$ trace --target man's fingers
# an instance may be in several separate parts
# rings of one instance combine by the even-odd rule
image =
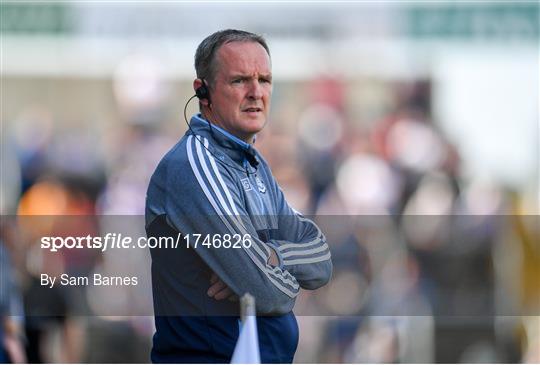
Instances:
[[[208,290],[207,293],[208,296],[213,297],[225,288],[227,288],[226,284],[220,280],[218,280],[218,281],[212,284]]]
[[[214,299],[219,300],[221,300],[226,299],[234,294],[230,288],[226,287],[222,290],[221,291],[214,295]]]
[[[214,273],[211,278],[211,285],[207,292],[207,295],[217,300],[230,299],[236,296],[232,290],[222,281],[217,277]]]

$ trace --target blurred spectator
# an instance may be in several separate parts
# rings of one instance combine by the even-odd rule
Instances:
[[[10,257],[9,253],[4,243],[4,237],[0,238],[0,362],[5,363],[26,363],[27,359],[24,350],[24,343],[25,339],[23,331],[24,321],[24,315],[22,305],[22,299],[19,291],[18,284],[15,279]],[[7,227],[2,226],[6,223],[2,220],[0,223],[3,237]]]
[[[28,188],[43,174],[47,173],[47,150],[51,145],[53,122],[51,113],[47,108],[40,106],[33,106],[25,108],[13,123],[12,140],[17,153],[21,168],[22,176],[21,188],[23,192]]]
[[[321,77],[316,79],[309,85],[310,103],[301,114],[298,121],[298,134],[300,162],[309,183],[312,196],[311,200],[310,213],[315,210],[320,198],[333,181],[340,151],[340,143],[344,137],[345,120],[344,113],[344,87],[337,78],[327,77]]]
[[[17,159],[12,143],[11,143],[2,139],[0,149],[0,165],[2,168],[2,173],[0,173],[0,214],[5,215],[11,215],[15,213],[17,204],[21,191],[22,185],[22,181],[20,165]]]

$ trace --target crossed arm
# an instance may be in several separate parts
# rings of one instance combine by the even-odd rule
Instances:
[[[192,135],[186,139],[185,145],[178,148],[185,148],[189,164],[186,170],[186,164],[171,160],[165,168],[165,181],[157,181],[157,188],[170,189],[166,193],[165,210],[170,224],[184,234],[199,233],[207,235],[250,235],[252,243],[251,247],[240,249],[216,249],[199,246],[194,250],[213,271],[215,275],[211,278],[207,294],[216,299],[230,298],[233,293],[240,296],[248,292],[255,297],[258,312],[265,314],[279,314],[291,311],[300,288],[315,289],[325,284],[330,279],[332,267],[326,239],[315,224],[292,210],[286,202],[277,184],[270,187],[278,202],[277,211],[280,239],[266,242],[260,240],[246,210],[238,181]],[[209,142],[203,138],[205,145]]]

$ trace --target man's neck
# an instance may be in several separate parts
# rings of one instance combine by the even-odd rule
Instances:
[[[219,131],[231,138],[250,145],[254,143],[255,139],[255,135],[251,135],[246,138],[239,136],[235,133],[227,129],[219,123],[216,120],[211,113],[205,112],[201,112],[201,117],[210,123],[212,128],[219,128]]]

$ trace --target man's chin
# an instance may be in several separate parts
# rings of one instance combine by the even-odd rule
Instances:
[[[244,124],[244,131],[247,133],[251,134],[255,134],[259,132],[265,127],[266,123],[266,118],[262,117],[252,119],[250,118],[244,121],[243,126]]]
[[[240,137],[240,135],[238,135],[239,138],[248,143],[252,143],[253,141],[254,136],[260,132],[263,128],[262,127],[260,128],[256,128],[248,130],[244,130]]]

